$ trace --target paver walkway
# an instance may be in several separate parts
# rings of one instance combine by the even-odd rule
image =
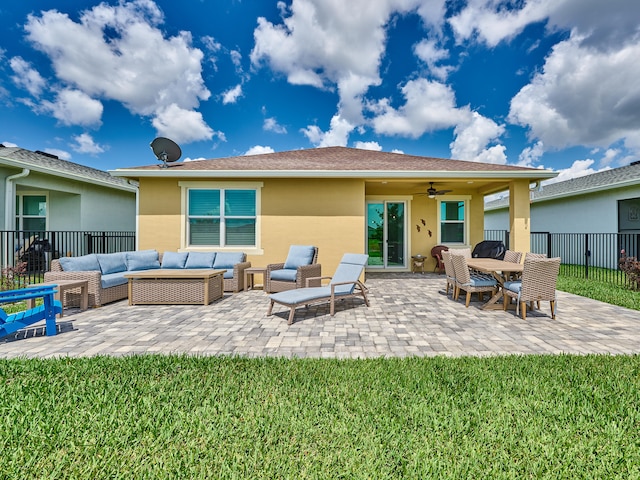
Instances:
[[[483,311],[475,300],[467,310],[461,301],[456,302],[444,295],[444,277],[433,274],[370,274],[367,279],[371,304],[368,309],[358,300],[337,307],[335,316],[330,318],[328,305],[316,306],[297,314],[293,325],[287,326],[288,309],[275,307],[273,316],[267,317],[268,300],[266,294],[259,290],[226,295],[223,299],[208,306],[129,306],[126,300],[86,311],[68,310],[63,318],[58,320],[59,334],[53,337],[45,337],[43,326],[28,329],[13,337],[0,338],[0,358],[123,355],[154,353],[173,354],[267,356],[347,358],[426,356],[480,356],[510,354],[606,353],[613,354],[640,353],[640,312],[610,305],[558,291],[557,320],[549,318],[549,304],[543,302],[541,310],[529,313],[525,322],[512,311]]]

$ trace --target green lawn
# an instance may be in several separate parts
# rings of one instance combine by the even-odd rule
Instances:
[[[266,359],[172,356],[97,357],[86,359],[0,359],[0,478],[123,478],[290,478],[295,479],[358,478],[459,478],[640,479],[640,356],[559,355],[480,358],[426,358],[358,360]],[[559,289],[639,310],[638,292],[590,281],[559,277]]]
[[[10,360],[0,361],[1,433],[0,478],[315,478],[474,478],[622,478],[640,478],[640,356],[570,356],[562,355],[482,358],[427,358],[362,360],[260,359],[173,356],[95,357],[90,359]]]

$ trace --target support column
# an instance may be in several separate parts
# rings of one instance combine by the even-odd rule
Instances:
[[[529,186],[530,182],[527,180],[517,180],[510,183],[509,192],[510,235],[510,249],[515,251],[524,252],[529,252],[531,247],[530,228],[530,197]]]

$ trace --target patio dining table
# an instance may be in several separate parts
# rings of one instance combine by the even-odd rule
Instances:
[[[484,273],[491,274],[496,280],[499,286],[498,290],[486,303],[482,305],[481,309],[503,309],[502,304],[497,303],[503,296],[502,288],[509,275],[515,273],[522,273],[524,265],[520,263],[507,262],[491,258],[467,258],[467,265],[472,269]]]

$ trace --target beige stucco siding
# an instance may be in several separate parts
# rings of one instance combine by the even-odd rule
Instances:
[[[181,191],[176,179],[141,178],[139,188],[139,214],[138,218],[139,240],[139,249],[149,249],[154,248],[161,252],[168,250],[177,251],[180,245],[181,227]]]
[[[244,249],[253,265],[260,266],[284,261],[290,245],[295,244],[319,246],[319,261],[323,266],[323,273],[332,274],[344,252],[363,253],[365,244],[364,209],[364,181],[355,179],[242,179],[243,182],[260,181],[264,186],[260,189],[259,242],[259,249]],[[139,249],[154,248],[160,251],[175,251],[184,247],[182,237],[182,197],[178,179],[143,178],[140,183],[139,226]],[[204,182],[217,180],[211,179],[200,179]],[[227,179],[231,183],[237,180]]]
[[[360,180],[344,179],[274,179],[265,181],[262,191],[261,244],[264,251],[264,256],[252,256],[252,263],[259,265],[284,261],[291,244],[314,245],[319,247],[319,261],[323,266],[323,273],[332,274],[344,252],[364,253],[365,239],[364,181]]]

